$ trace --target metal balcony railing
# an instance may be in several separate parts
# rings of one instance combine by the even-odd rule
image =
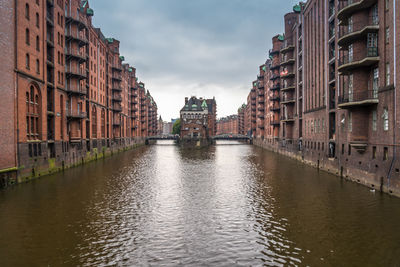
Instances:
[[[378,90],[365,90],[365,91],[346,93],[345,93],[339,96],[338,103],[341,104],[356,102],[360,102],[370,100],[377,100],[378,98]]]
[[[379,18],[376,16],[370,16],[364,20],[354,21],[353,22],[349,21],[347,25],[341,25],[339,31],[339,38],[340,38],[349,34],[353,33],[358,32],[368,27],[378,26],[379,24]],[[376,27],[376,30],[378,30],[378,27]]]
[[[78,110],[73,110],[67,109],[66,112],[66,116],[70,118],[73,118],[82,119],[86,117],[86,112],[85,112]]]
[[[281,48],[281,52],[285,52],[284,51],[295,47],[294,46],[293,38],[285,38],[285,39]]]
[[[66,91],[71,93],[82,94],[87,94],[87,88],[84,86],[75,85],[67,84],[66,87]]]
[[[357,52],[357,53],[352,55],[348,54],[342,55],[339,60],[339,65],[343,65],[348,64],[354,62],[360,61],[366,58],[371,57],[378,57],[378,47],[367,47],[365,53],[363,53]]]
[[[86,55],[82,53],[77,49],[75,50],[71,48],[65,48],[65,56],[66,54],[67,58],[69,57],[73,57],[77,58],[81,61],[86,61]]]

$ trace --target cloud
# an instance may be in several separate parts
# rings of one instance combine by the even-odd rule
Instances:
[[[102,0],[90,1],[91,7],[95,9],[94,23],[108,37],[113,37],[121,41],[121,53],[129,63],[137,68],[138,75],[155,98],[159,108],[159,113],[166,119],[179,116],[179,111],[183,104],[184,97],[194,95],[206,97],[216,97],[219,117],[236,113],[238,108],[246,99],[251,83],[256,77],[258,68],[266,59],[272,36],[283,31],[283,15],[290,10],[295,1],[257,0],[190,0],[120,0],[116,1]]]

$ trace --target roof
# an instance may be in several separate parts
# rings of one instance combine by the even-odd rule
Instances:
[[[202,108],[202,104],[201,100],[194,96],[192,96],[181,110],[182,111],[197,111],[201,112],[205,109]]]

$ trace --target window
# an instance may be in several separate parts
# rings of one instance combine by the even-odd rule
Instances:
[[[372,8],[372,20],[374,21],[372,21],[374,25],[378,25],[379,23],[378,6],[376,3]]]
[[[40,71],[40,63],[38,58],[36,61],[36,71],[39,75]]]
[[[26,129],[27,135],[30,140],[35,140],[39,139],[40,127],[39,123],[40,113],[40,101],[39,92],[37,88],[35,86],[31,85],[26,93],[26,98],[27,104],[26,102],[27,107],[26,112]]]
[[[388,27],[386,27],[385,32],[385,38],[386,44],[389,44],[390,38],[390,28]]]
[[[29,69],[30,69],[30,57],[28,53],[26,55],[26,68]]]
[[[373,146],[372,151],[372,159],[376,159],[376,146]]]
[[[389,0],[385,0],[385,8],[387,12],[389,9],[389,4],[390,6]]]
[[[30,45],[30,32],[28,28],[27,27],[25,34],[25,41],[27,45]]]
[[[367,38],[367,56],[370,57],[374,57],[378,56],[378,34],[376,33],[368,33]]]
[[[39,36],[36,36],[36,50],[39,51],[40,51],[40,45]]]
[[[375,131],[377,130],[377,111],[375,110],[373,110],[372,115],[372,130]]]
[[[388,147],[384,147],[383,156],[383,160],[385,160],[383,161],[388,160]]]
[[[348,61],[351,62],[353,61],[353,44],[351,44],[350,46],[349,44],[348,53]]]
[[[30,20],[28,19],[30,19],[29,14],[29,4],[26,4],[25,7],[25,15],[26,19]]]
[[[352,112],[349,112],[348,115],[348,131],[351,132],[352,132]]]
[[[391,80],[390,73],[390,63],[386,63],[386,86],[390,85],[390,78]]]
[[[388,112],[388,108],[384,108],[382,117],[383,119],[383,129],[384,131],[388,131],[389,129],[389,121]]]
[[[40,14],[36,13],[36,27],[40,28],[39,27],[39,15]]]
[[[351,145],[349,143],[348,148],[348,155],[351,155]]]
[[[373,92],[373,98],[378,98],[378,94],[379,80],[379,70],[380,69],[376,68],[373,71],[373,80],[372,84]]]
[[[349,77],[348,86],[348,91],[349,97],[348,95],[349,101],[349,102],[353,101],[353,75],[352,73]]]

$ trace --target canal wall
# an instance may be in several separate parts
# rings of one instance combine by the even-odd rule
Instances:
[[[363,162],[357,154],[353,156],[342,153],[336,153],[336,157],[329,157],[324,147],[312,148],[304,147],[301,143],[293,141],[289,142],[285,142],[277,140],[269,140],[256,138],[252,140],[254,145],[268,150],[297,160],[305,164],[330,173],[345,179],[368,187],[380,191],[399,197],[400,197],[400,180],[399,169],[394,167],[400,165],[400,157],[396,157],[386,160],[368,160]]]
[[[78,143],[64,142],[55,143],[55,155],[48,155],[47,143],[21,144],[18,146],[19,154],[19,168],[0,170],[0,189],[15,184],[26,182],[39,177],[61,171],[65,169],[81,165],[99,159],[108,157],[120,152],[136,148],[144,145],[146,140],[141,137],[136,138],[131,138],[109,139],[83,141]]]

